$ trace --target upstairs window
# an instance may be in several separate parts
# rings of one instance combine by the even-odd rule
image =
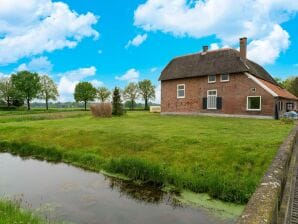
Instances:
[[[185,84],[178,84],[177,87],[177,98],[185,98]]]
[[[250,111],[261,111],[261,96],[248,96],[247,99],[247,110]]]
[[[229,74],[222,74],[221,77],[221,82],[228,82],[229,80]]]
[[[208,78],[208,83],[215,83],[216,81],[216,75],[209,75]]]

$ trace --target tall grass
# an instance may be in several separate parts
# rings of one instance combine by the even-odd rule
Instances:
[[[20,204],[18,202],[14,202],[4,199],[0,200],[0,223],[3,224],[48,224],[52,223],[52,222],[44,220],[34,215],[33,214],[33,213],[29,211],[25,211],[25,210],[21,208]]]
[[[161,186],[173,185],[178,190],[186,189],[199,193],[207,192],[211,197],[220,199],[224,201],[239,203],[243,203],[247,202],[254,190],[257,182],[249,181],[250,176],[238,176],[236,179],[233,172],[225,171],[218,169],[209,169],[205,171],[192,164],[189,165],[190,169],[186,170],[181,170],[177,168],[171,168],[157,162],[147,160],[131,156],[126,156],[115,159],[105,159],[95,154],[89,153],[67,152],[53,147],[49,148],[31,144],[19,143],[12,143],[5,141],[0,141],[0,152],[7,152],[24,157],[33,157],[37,159],[46,160],[52,162],[64,162],[75,165],[82,168],[94,171],[99,171],[104,170],[108,172],[122,174],[133,180],[139,180],[150,185]]]

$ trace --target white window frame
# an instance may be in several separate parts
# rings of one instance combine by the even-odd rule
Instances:
[[[186,93],[185,88],[185,84],[177,84],[177,97],[178,99],[182,99],[185,98]],[[184,94],[183,96],[179,96],[179,87],[180,87],[183,86]]]
[[[208,83],[216,83],[217,78],[216,75],[208,75]],[[210,81],[209,78],[210,77],[212,76],[215,76],[215,80],[214,81]]]
[[[226,73],[228,74],[221,74],[220,77],[220,82],[229,82],[230,81],[229,77],[230,79],[230,74]],[[228,77],[228,79],[226,80],[222,80],[222,76],[225,75],[229,76]]]
[[[246,106],[247,110],[248,111],[261,111],[262,109],[262,97],[260,96],[247,96],[247,108]],[[248,108],[249,102],[248,104],[249,100],[248,102],[249,98],[260,98],[260,108],[258,109],[250,109]]]
[[[217,110],[217,89],[212,89],[214,90],[207,90],[207,109],[210,110]],[[210,106],[209,103],[210,105],[209,101],[209,97],[211,96],[215,96],[216,100],[215,101],[215,107],[208,107]],[[216,93],[216,95],[209,95],[209,91],[210,93],[211,91],[215,91]]]

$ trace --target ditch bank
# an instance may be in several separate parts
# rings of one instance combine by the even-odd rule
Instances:
[[[179,183],[179,179],[167,168],[157,163],[150,162],[136,158],[125,157],[117,159],[106,159],[98,155],[91,153],[65,152],[57,148],[51,147],[47,148],[31,144],[20,143],[4,141],[0,141],[0,153],[7,153],[19,156],[25,159],[45,160],[52,163],[63,163],[68,164],[87,170],[101,173],[107,176],[116,178],[122,180],[129,181],[141,186],[149,186],[160,190],[166,193],[175,193],[175,199],[184,205],[188,205],[195,208],[205,209],[212,214],[212,216],[220,218],[222,220],[232,220],[231,223],[234,223],[240,215],[243,210],[243,205],[231,202],[222,201],[214,198],[207,194],[197,193],[189,189],[181,187],[184,183]],[[175,180],[178,184],[174,186]]]
[[[250,199],[242,214],[236,224],[253,224],[280,223],[286,215],[287,205],[290,199],[289,197],[291,190],[291,184],[294,171],[295,172],[296,154],[295,145],[298,140],[298,125],[296,125],[287,138],[280,147],[278,153],[260,183],[258,187]]]

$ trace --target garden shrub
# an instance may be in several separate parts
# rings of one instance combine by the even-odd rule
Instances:
[[[94,117],[111,117],[112,115],[112,104],[110,103],[100,103],[96,104],[92,104],[91,107],[90,105],[91,111]]]

